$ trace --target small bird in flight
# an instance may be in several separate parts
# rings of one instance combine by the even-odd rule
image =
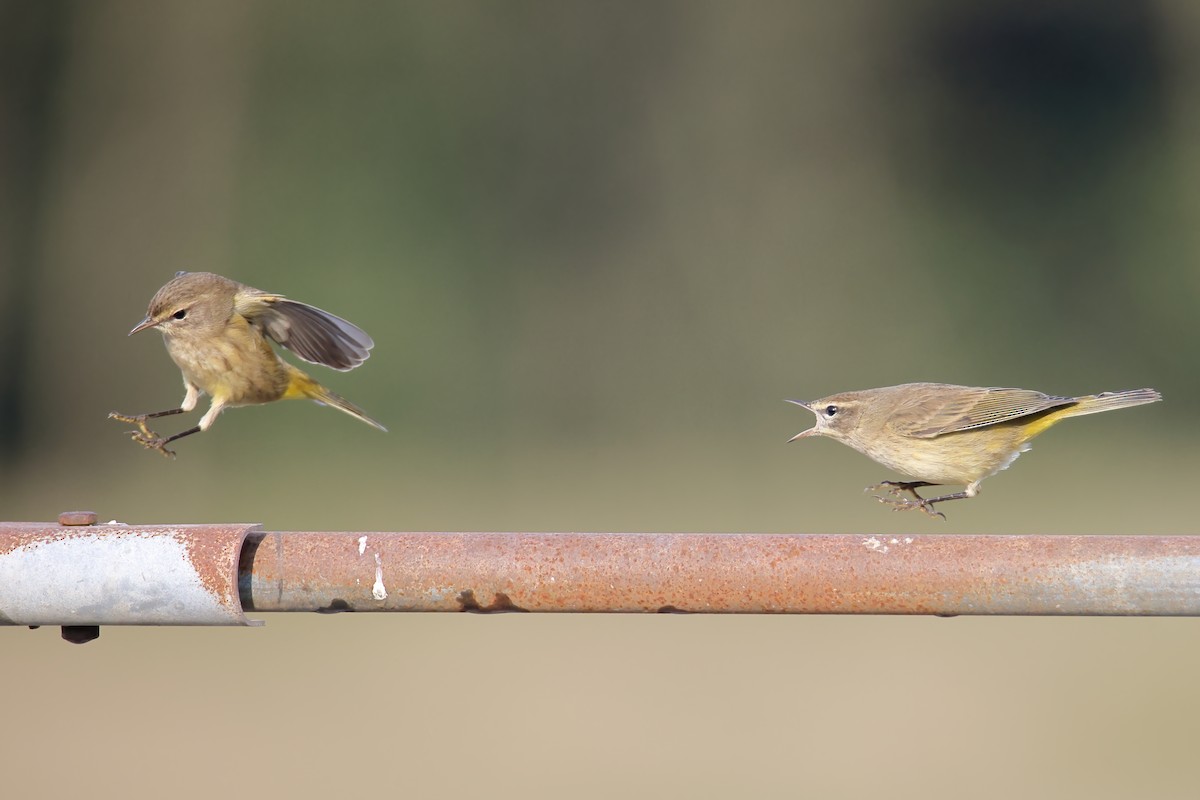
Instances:
[[[112,412],[108,417],[139,426],[131,433],[133,440],[166,456],[175,456],[165,445],[183,437],[209,429],[224,408],[306,398],[340,410],[383,431],[387,429],[355,405],[327,389],[304,372],[280,358],[267,339],[277,342],[304,360],[342,371],[353,369],[367,359],[374,342],[360,327],[320,309],[207,272],[179,272],[152,297],[146,317],[131,330],[129,335],[155,327],[162,333],[168,353],[182,372],[186,393],[179,407],[135,416]],[[164,438],[148,428],[146,420],[193,411],[202,393],[211,396],[211,405],[197,426]]]

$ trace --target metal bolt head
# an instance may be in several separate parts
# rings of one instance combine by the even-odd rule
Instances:
[[[96,524],[98,517],[96,513],[91,511],[69,511],[61,513],[58,517],[58,521],[61,526],[86,526]]]
[[[92,641],[99,637],[100,633],[100,626],[95,626],[84,625],[82,626],[61,626],[61,635],[64,640],[71,643],[82,644]]]

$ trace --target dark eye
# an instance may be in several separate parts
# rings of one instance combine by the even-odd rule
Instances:
[[[181,320],[185,318],[187,314],[187,309],[181,309],[172,315],[174,319]]]
[[[829,417],[832,417],[837,414],[839,410],[838,406],[834,405],[828,405],[824,410],[826,415]]]

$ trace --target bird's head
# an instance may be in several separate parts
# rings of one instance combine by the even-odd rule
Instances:
[[[131,330],[129,336],[150,328],[156,328],[168,338],[181,338],[200,337],[217,333],[224,327],[233,313],[238,283],[214,274],[202,272],[180,272],[155,294],[150,303],[146,317]]]

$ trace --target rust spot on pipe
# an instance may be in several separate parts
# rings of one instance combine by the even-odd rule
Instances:
[[[498,613],[515,612],[528,613],[527,609],[521,608],[514,604],[507,594],[500,592],[495,593],[493,602],[486,606],[481,606],[476,599],[472,590],[466,590],[459,594],[458,600],[463,611],[478,613]]]
[[[332,614],[350,612],[356,611],[346,601],[335,597],[327,607],[316,609],[316,613],[327,614]]]
[[[222,603],[226,605],[240,604],[240,594],[236,574],[231,582],[229,572],[231,564],[240,566],[240,556],[247,533],[259,530],[257,525],[236,524],[222,525],[177,526],[174,537],[184,545],[202,583],[209,592],[221,598]]]

